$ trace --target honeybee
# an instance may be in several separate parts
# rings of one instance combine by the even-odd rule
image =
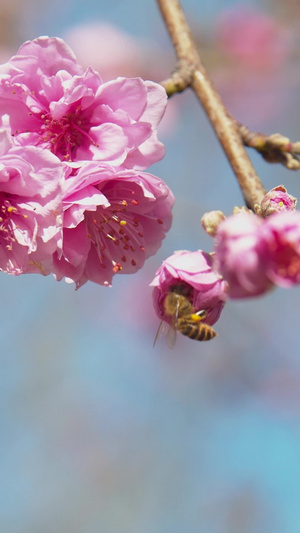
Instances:
[[[166,318],[171,319],[170,329],[167,337],[168,343],[171,347],[174,345],[177,331],[186,336],[192,339],[202,341],[208,341],[215,337],[217,334],[211,326],[201,321],[207,316],[207,311],[203,310],[196,312],[190,300],[190,295],[189,288],[181,284],[176,284],[171,289],[169,293],[167,294],[163,303],[164,309],[164,314]],[[157,333],[154,343],[155,344],[163,324],[163,320]]]

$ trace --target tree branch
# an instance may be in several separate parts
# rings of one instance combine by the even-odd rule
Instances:
[[[281,163],[289,169],[294,170],[300,169],[300,159],[297,155],[300,154],[300,142],[293,143],[287,138],[278,133],[267,136],[267,135],[260,133],[255,133],[249,130],[245,125],[238,123],[240,134],[245,145],[254,149],[259,152],[266,161],[270,163]]]
[[[254,205],[260,203],[265,193],[265,190],[245,150],[237,122],[230,115],[221,100],[206,72],[192,37],[191,32],[181,8],[179,0],[157,0],[158,4],[171,38],[177,55],[178,65],[172,77],[162,83],[169,96],[190,86],[194,91],[201,103],[213,127],[239,183],[246,203],[249,208],[254,209]]]

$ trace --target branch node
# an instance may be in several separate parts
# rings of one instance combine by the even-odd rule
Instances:
[[[296,170],[300,169],[300,160],[297,154],[300,154],[300,142],[292,143],[289,138],[277,133],[267,136],[261,133],[256,133],[251,131],[244,125],[238,124],[240,133],[244,143],[247,146],[253,148],[262,155],[265,160],[270,163],[280,163],[291,170]]]

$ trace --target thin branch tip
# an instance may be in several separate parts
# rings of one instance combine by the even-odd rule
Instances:
[[[182,9],[179,0],[157,0],[163,18],[170,35],[177,57],[177,67],[173,75],[162,83],[169,97],[177,92],[181,92],[190,86],[194,91],[205,111],[220,142],[237,179],[248,207],[254,209],[254,204],[259,204],[265,194],[265,190],[246,152],[237,123],[227,110],[212,83],[202,63],[201,59]]]

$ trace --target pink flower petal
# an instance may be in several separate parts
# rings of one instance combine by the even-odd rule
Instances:
[[[263,220],[254,214],[246,213],[241,213],[227,218],[219,225],[216,236],[215,259],[215,269],[220,272],[229,284],[229,298],[235,298],[254,297],[263,294],[271,289],[272,285],[266,274],[264,266],[265,262],[264,257],[265,243],[262,237]]]
[[[139,120],[146,108],[147,102],[147,88],[146,83],[140,78],[124,78],[120,77],[115,80],[105,82],[98,90],[97,96],[100,103],[107,105],[114,111],[121,109],[125,110],[133,120]]]

